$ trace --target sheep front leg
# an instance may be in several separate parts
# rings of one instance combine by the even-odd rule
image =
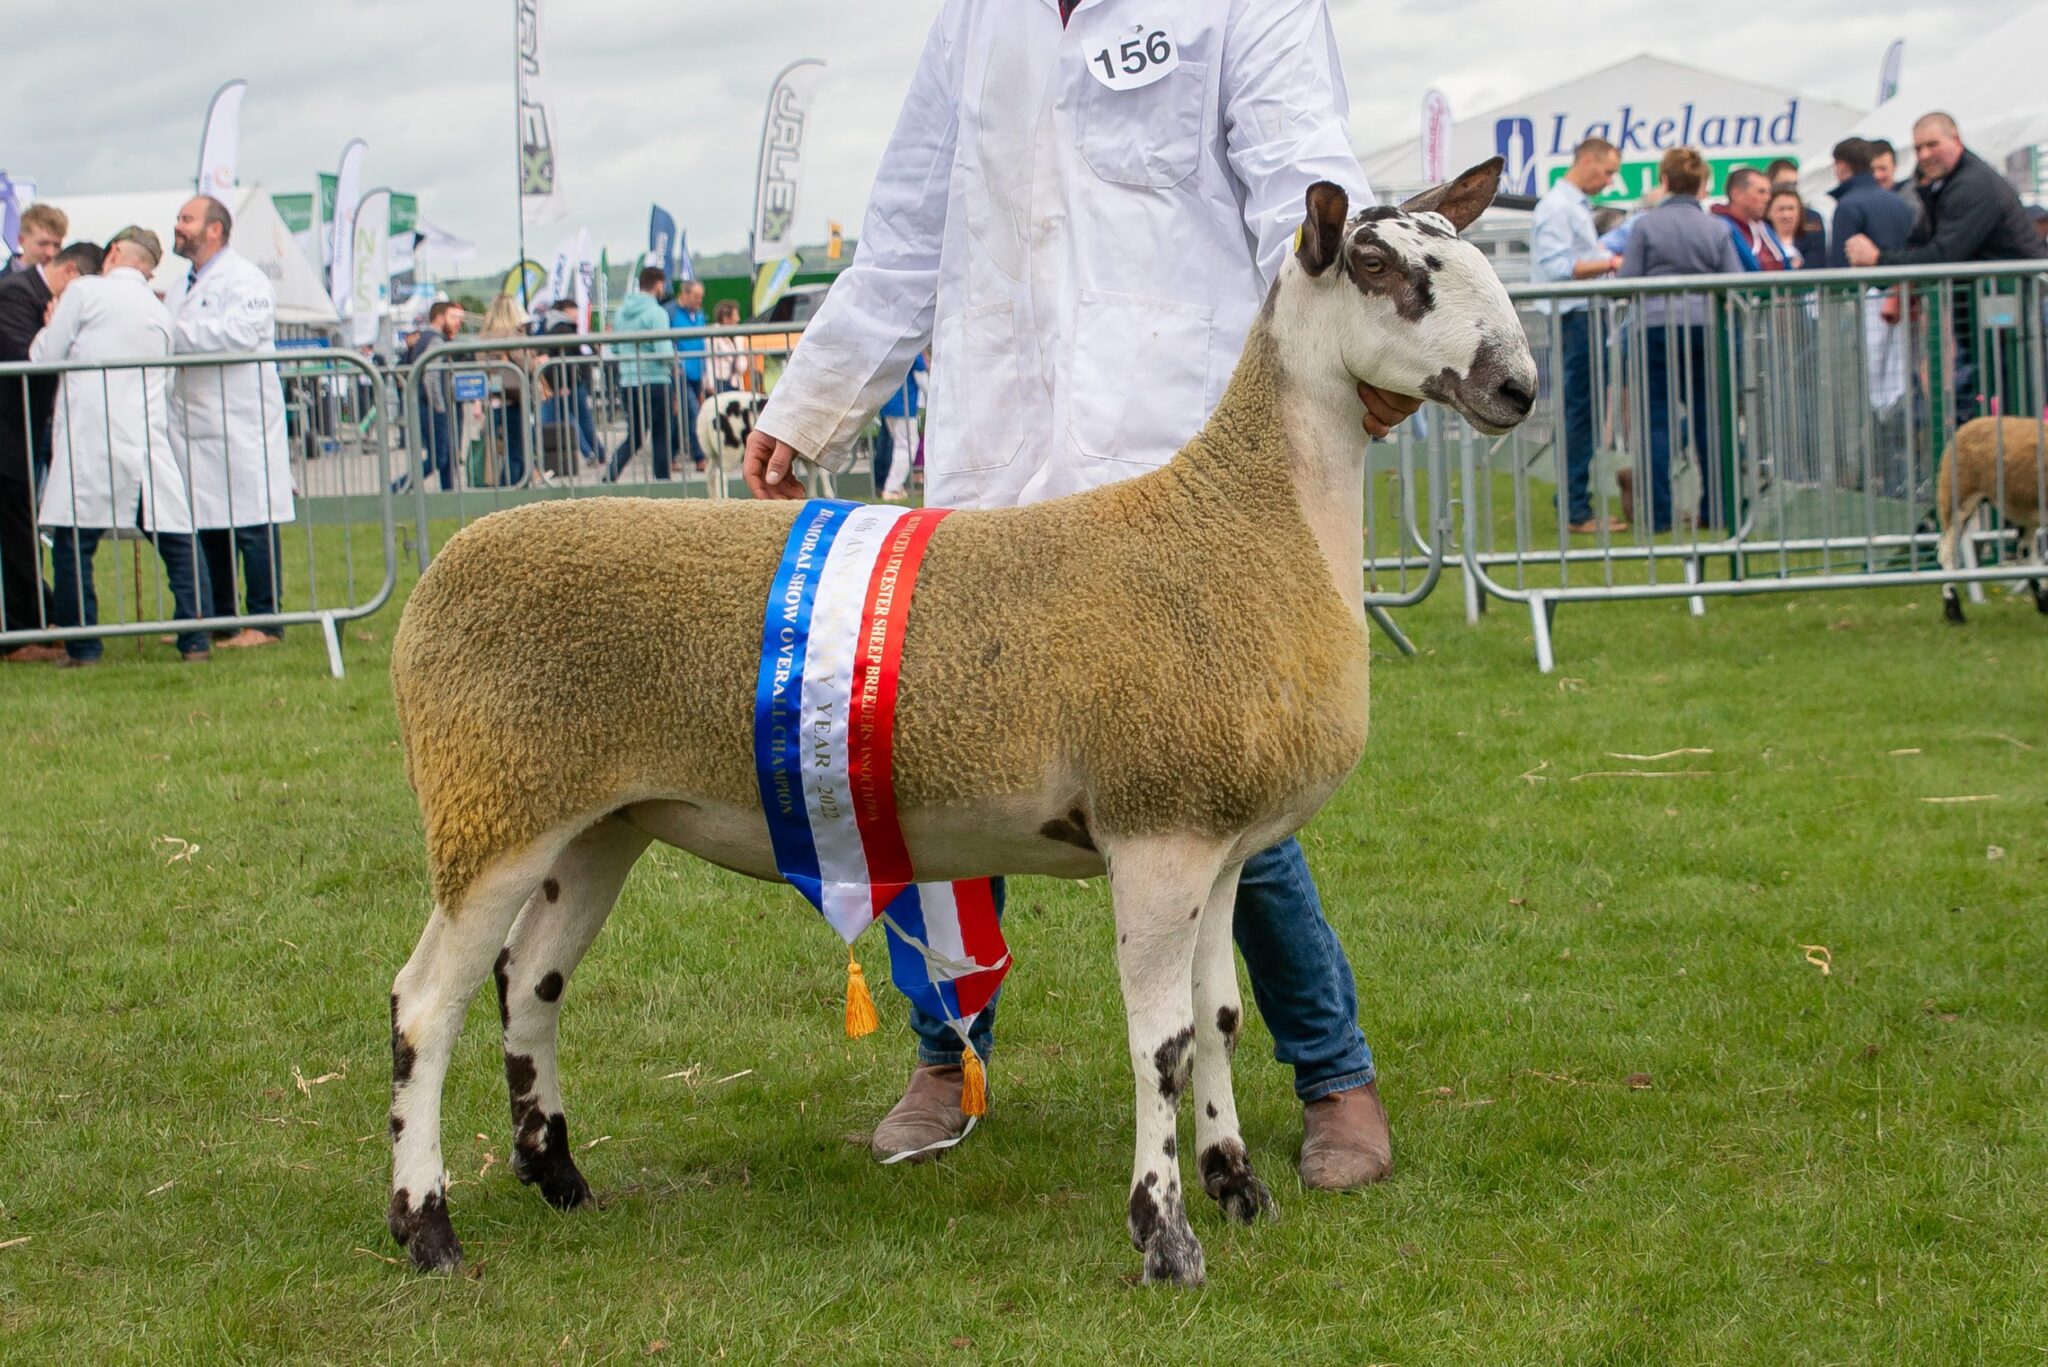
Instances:
[[[1243,1016],[1231,929],[1241,864],[1227,868],[1217,879],[1199,920],[1193,979],[1195,1026],[1194,1095],[1197,1167],[1206,1195],[1217,1201],[1226,1217],[1250,1225],[1261,1216],[1276,1217],[1279,1210],[1268,1187],[1252,1172],[1234,1104],[1232,1060]]]
[[[1135,1082],[1136,1108],[1134,1160],[1128,1207],[1128,1229],[1133,1243],[1144,1255],[1144,1281],[1196,1286],[1204,1280],[1204,1254],[1186,1218],[1177,1152],[1177,1106],[1189,1083],[1196,1046],[1191,974],[1200,921],[1222,863],[1222,851],[1214,843],[1182,838],[1156,838],[1116,844],[1105,851],[1115,908],[1119,966]]]

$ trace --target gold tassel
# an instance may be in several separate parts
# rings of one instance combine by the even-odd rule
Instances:
[[[848,973],[845,1012],[845,1031],[848,1039],[860,1039],[872,1033],[879,1027],[878,1015],[861,967],[849,945]]]
[[[981,1061],[972,1046],[968,1044],[963,1057],[963,1088],[961,1107],[963,1114],[969,1117],[979,1117],[986,1113],[987,1105],[985,1072]]]

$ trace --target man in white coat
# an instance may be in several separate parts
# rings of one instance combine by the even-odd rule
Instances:
[[[141,528],[149,534],[164,564],[176,620],[196,620],[201,616],[192,520],[185,480],[174,457],[169,431],[169,370],[154,367],[67,372],[61,381],[53,419],[51,464],[38,519],[51,535],[55,626],[95,626],[98,612],[92,567],[96,549],[108,530]],[[49,321],[31,344],[31,360],[103,362],[170,355],[172,319],[148,282],[162,256],[156,233],[131,227],[116,235],[107,248],[100,275],[79,277],[58,299]],[[101,640],[67,640],[64,666],[91,665],[102,657]],[[205,631],[180,632],[176,643],[186,663],[211,658]]]
[[[1124,479],[1166,463],[1219,401],[1250,327],[1288,251],[1311,182],[1336,181],[1361,208],[1373,202],[1347,136],[1348,101],[1323,0],[948,0],[932,29],[871,194],[858,254],[804,334],[749,442],[744,473],[756,497],[803,497],[789,464],[798,455],[835,469],[926,342],[934,348],[926,446],[928,500],[937,506],[996,507],[1034,502]],[[1323,1189],[1366,1185],[1391,1169],[1390,1140],[1348,962],[1322,912],[1298,844],[1293,839],[1245,864],[1234,929],[1279,1060],[1292,1064],[1304,1114],[1302,1180]],[[945,1025],[913,1016],[920,1058],[904,1097],[873,1135],[881,1162],[912,1161],[964,1139],[959,1052]],[[1366,430],[1381,436],[1415,405],[1362,388]],[[993,1009],[976,1026],[976,1050],[988,1057]]]
[[[222,367],[180,367],[171,396],[171,436],[189,480],[202,560],[201,588],[207,617],[235,614],[238,555],[243,610],[251,616],[278,612],[281,526],[294,520],[292,477],[282,391],[274,363]],[[202,194],[183,205],[174,227],[174,251],[193,265],[173,315],[173,349],[179,356],[263,351],[275,348],[276,291],[258,265],[228,248],[233,226],[229,211],[217,200]],[[281,639],[281,628],[248,628],[219,642],[228,647],[266,645]]]

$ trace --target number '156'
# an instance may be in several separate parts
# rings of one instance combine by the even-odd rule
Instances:
[[[1142,73],[1148,65],[1164,62],[1172,55],[1171,45],[1163,31],[1156,30],[1141,40],[1134,38],[1123,42],[1116,51],[1117,62],[1113,62],[1111,51],[1106,47],[1099,52],[1093,60],[1101,64],[1107,77],[1113,80],[1117,74],[1119,61],[1123,74],[1136,75]]]

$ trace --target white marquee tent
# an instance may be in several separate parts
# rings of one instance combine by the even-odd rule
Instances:
[[[262,185],[237,187],[237,201],[229,206],[234,221],[229,247],[260,266],[277,291],[279,322],[297,324],[334,324],[339,320],[317,270],[309,263]],[[91,240],[102,244],[123,228],[135,224],[158,233],[166,253],[151,282],[173,304],[183,293],[190,263],[172,254],[172,230],[178,211],[191,197],[189,190],[158,191],[82,196],[45,193],[43,197],[69,215],[69,240]]]
[[[1453,172],[1500,153],[1508,160],[1504,187],[1509,193],[1540,195],[1569,163],[1572,148],[1587,136],[1605,137],[1622,149],[1623,177],[1616,190],[1639,191],[1663,151],[1678,145],[1698,146],[1710,162],[1765,161],[1813,146],[1830,147],[1863,115],[1858,110],[1645,54],[1639,55],[1454,122],[1449,159]],[[1362,157],[1369,181],[1382,198],[1421,186],[1420,140],[1412,137]]]
[[[2048,4],[2036,3],[1970,43],[1944,61],[1918,66],[1908,44],[1899,87],[1894,97],[1835,137],[1887,138],[1899,151],[1902,168],[1912,162],[1911,125],[1923,114],[1940,109],[1955,117],[1966,145],[2000,171],[2011,153],[2048,142],[2048,79],[2043,76],[2044,55],[2048,55]],[[1831,141],[1814,140],[1801,160],[1803,188],[1816,192],[1832,186]]]

